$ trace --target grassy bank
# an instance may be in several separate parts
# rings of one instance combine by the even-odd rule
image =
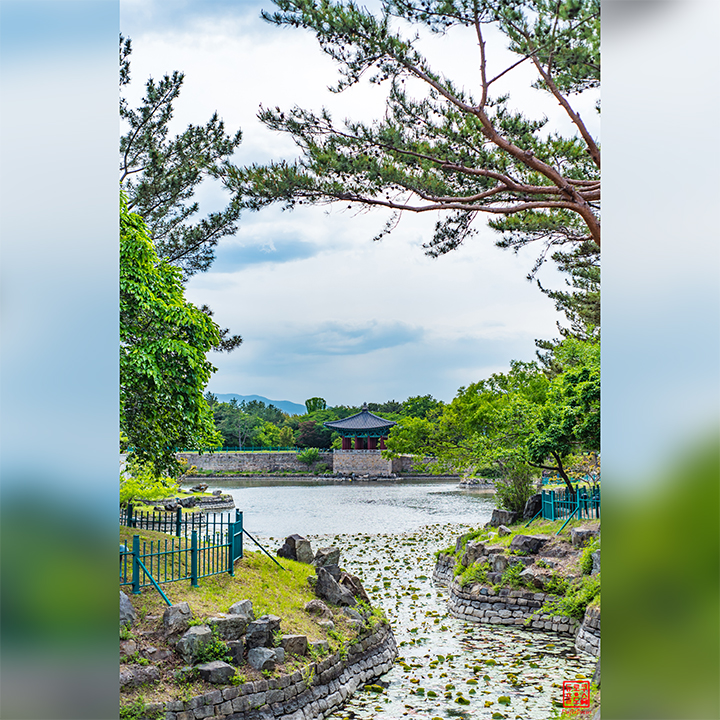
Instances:
[[[238,600],[252,600],[255,617],[273,613],[281,618],[280,633],[306,635],[309,641],[327,640],[330,653],[343,651],[346,646],[357,638],[357,632],[342,612],[334,612],[334,629],[328,630],[320,626],[304,609],[305,604],[315,597],[307,579],[314,574],[314,567],[282,558],[282,569],[263,553],[246,551],[244,557],[236,562],[234,576],[223,574],[199,579],[199,587],[192,587],[189,580],[163,584],[163,590],[173,604],[187,601],[193,612],[193,623],[200,624],[203,619],[224,612]],[[130,633],[121,631],[121,640],[133,640],[138,649],[125,662],[148,663],[142,659],[154,650],[172,650],[162,635],[162,617],[167,605],[153,587],[143,587],[140,595],[132,595],[130,586],[122,586],[122,590],[129,596],[139,620]],[[121,706],[127,708],[145,703],[156,703],[176,699],[186,699],[213,690],[213,686],[178,672],[184,664],[173,652],[169,657],[157,664],[162,674],[161,682],[145,687],[121,690]],[[277,666],[275,671],[260,673],[245,665],[237,669],[234,682],[238,684],[267,677],[276,677],[305,668],[328,653],[315,651],[305,657],[288,656],[285,663]],[[120,541],[132,544],[132,535],[139,534],[141,541],[165,541],[168,536],[157,532],[120,527]],[[374,625],[385,618],[378,611],[370,619]]]

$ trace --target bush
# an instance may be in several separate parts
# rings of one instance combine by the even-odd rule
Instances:
[[[197,664],[205,663],[217,660],[232,663],[232,658],[225,642],[221,640],[216,631],[213,628],[213,638],[210,643],[200,648],[193,662]]]
[[[460,576],[460,583],[462,587],[466,586],[473,583],[487,583],[487,573],[490,568],[489,562],[485,562],[481,564],[474,563],[462,572]]]
[[[522,513],[527,501],[534,493],[534,482],[532,477],[528,472],[505,478],[495,480],[496,498],[499,507],[505,510]]]
[[[320,454],[318,447],[309,447],[297,453],[297,459],[301,462],[309,466],[316,462],[319,458]]]
[[[580,567],[583,575],[591,575],[593,565],[592,554],[599,549],[600,545],[596,538],[583,550],[580,560]]]
[[[566,587],[566,591],[564,596],[545,603],[542,611],[551,614],[568,616],[578,620],[582,620],[587,607],[600,593],[600,575],[584,576],[579,580]]]

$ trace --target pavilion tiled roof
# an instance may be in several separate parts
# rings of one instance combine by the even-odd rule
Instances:
[[[397,424],[395,421],[387,420],[380,417],[372,413],[367,409],[367,405],[363,405],[363,408],[360,412],[341,420],[324,422],[324,426],[330,429],[348,432],[349,431],[358,431],[385,430]]]

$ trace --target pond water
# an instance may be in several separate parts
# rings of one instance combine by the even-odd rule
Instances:
[[[452,544],[457,536],[488,521],[494,507],[493,497],[486,492],[460,489],[452,482],[423,482],[272,485],[249,482],[231,486],[223,483],[221,490],[233,494],[237,508],[243,510],[246,529],[274,552],[286,536],[296,532],[311,539],[314,548],[336,544],[341,550],[341,566],[360,577],[373,603],[383,608],[392,625],[401,657],[375,688],[360,691],[330,718],[334,720],[369,720],[373,718],[439,718],[548,720],[560,711],[563,680],[590,679],[596,662],[588,656],[575,654],[574,643],[557,635],[499,626],[487,626],[459,620],[447,614],[447,590],[432,581],[435,552]]]

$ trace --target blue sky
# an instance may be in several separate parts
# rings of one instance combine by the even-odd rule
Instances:
[[[383,213],[331,208],[302,208],[289,213],[274,207],[242,217],[237,235],[221,241],[211,270],[190,280],[189,299],[212,306],[217,322],[244,336],[244,345],[232,354],[212,357],[219,370],[208,385],[213,392],[263,395],[298,402],[319,394],[332,404],[355,404],[429,393],[448,401],[460,387],[507,368],[511,359],[533,359],[535,339],[555,337],[558,317],[553,305],[526,277],[535,257],[534,249],[514,255],[494,247],[495,234],[479,222],[480,235],[454,253],[434,261],[424,255],[421,245],[429,239],[437,216],[404,217],[396,231],[380,243],[371,242],[388,218]],[[326,89],[338,79],[335,66],[319,49],[313,36],[305,31],[274,27],[259,19],[260,7],[274,8],[271,3],[161,3],[132,1],[121,3],[121,31],[133,41],[131,98],[138,98],[146,78],[181,69],[187,75],[175,119],[178,131],[188,122],[203,123],[216,109],[231,132],[241,126],[244,140],[234,160],[239,164],[297,157],[293,142],[262,127],[255,116],[260,105],[329,107],[336,117],[370,120],[381,115],[385,89],[365,84],[336,96]],[[477,81],[467,69],[467,53],[475,53],[474,39],[460,34],[453,38],[425,38],[426,50],[449,74],[469,84]],[[533,113],[563,120],[552,103],[539,104],[540,94],[528,89],[523,67],[510,76],[508,87],[521,102],[533,104]],[[208,185],[201,192],[202,207],[210,211],[222,205],[220,189]],[[491,61],[500,69],[508,57],[497,37],[490,37],[495,53]],[[563,282],[549,267],[542,280],[555,287]],[[591,99],[583,113],[592,119]]]

